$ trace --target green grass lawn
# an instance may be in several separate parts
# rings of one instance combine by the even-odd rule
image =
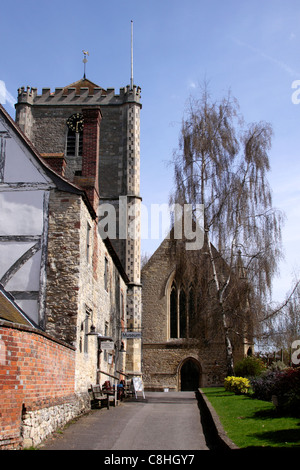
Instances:
[[[218,415],[224,429],[231,440],[240,448],[255,447],[271,447],[300,448],[300,418],[280,416],[272,403],[252,398],[246,395],[235,395],[231,392],[227,392],[224,388],[202,388],[203,391]]]

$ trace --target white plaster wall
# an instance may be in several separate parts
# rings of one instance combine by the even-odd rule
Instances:
[[[0,185],[0,280],[8,292],[18,292],[17,304],[37,323],[39,319],[39,301],[34,299],[30,293],[30,298],[22,293],[40,292],[41,264],[46,218],[44,213],[45,195],[55,185],[46,174],[42,165],[31,150],[27,146],[15,129],[0,117],[0,131],[6,132],[4,167],[4,177]],[[7,272],[26,252],[30,248],[34,246],[39,241],[42,247],[14,272],[11,277],[2,278]]]
[[[17,182],[30,183],[35,182],[46,183],[50,181],[45,175],[39,164],[32,155],[29,150],[27,150],[24,144],[17,135],[0,121],[0,131],[7,131],[11,137],[6,139],[6,154],[4,170],[4,182],[8,183]]]
[[[29,191],[17,191],[0,192],[0,235],[41,235],[43,230],[43,205],[44,191],[40,190]]]

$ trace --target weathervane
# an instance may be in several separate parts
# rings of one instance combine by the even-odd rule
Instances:
[[[82,50],[82,51],[84,55],[83,61],[84,65],[84,77],[83,77],[85,80],[86,76],[86,65],[87,61],[88,61],[86,56],[89,56],[89,52],[84,50]]]

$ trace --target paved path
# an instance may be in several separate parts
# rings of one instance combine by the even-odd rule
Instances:
[[[68,426],[61,435],[56,435],[46,440],[40,448],[42,450],[177,450],[201,450],[208,449],[203,432],[197,400],[194,392],[145,392],[145,400],[139,394],[138,399],[125,400],[119,406],[108,409],[94,410]]]

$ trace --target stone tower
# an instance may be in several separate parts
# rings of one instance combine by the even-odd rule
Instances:
[[[115,208],[115,237],[108,234],[130,281],[127,294],[127,326],[128,330],[127,349],[127,373],[132,374],[141,373],[141,339],[137,338],[141,332],[141,299],[140,258],[141,233],[140,226],[141,199],[140,194],[140,88],[132,85],[121,89],[117,95],[114,89],[104,89],[84,77],[80,80],[62,88],[56,88],[54,92],[45,87],[39,95],[36,88],[19,88],[18,93],[18,101],[16,105],[16,122],[46,161],[48,160],[65,178],[89,191],[89,177],[82,177],[82,120],[87,119],[88,111],[100,107],[101,115],[99,146],[99,193],[100,203]],[[84,175],[88,174],[85,168]]]

